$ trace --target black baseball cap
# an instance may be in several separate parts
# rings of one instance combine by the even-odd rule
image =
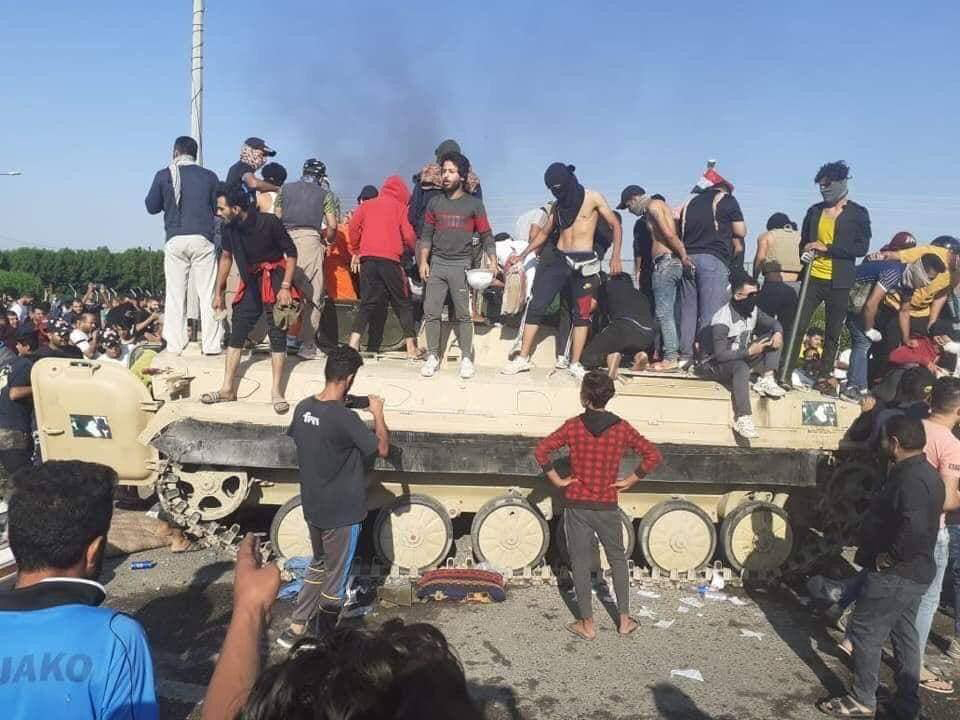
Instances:
[[[616,209],[622,210],[627,208],[628,201],[633,197],[645,194],[645,190],[641,187],[637,185],[627,185],[621,193],[621,198],[620,202],[616,207]]]
[[[246,139],[245,144],[254,149],[262,150],[266,156],[272,157],[278,153],[267,145],[263,139],[256,137],[250,137]]]
[[[372,185],[365,185],[360,192],[358,199],[358,203],[378,197],[379,193],[378,189]]]

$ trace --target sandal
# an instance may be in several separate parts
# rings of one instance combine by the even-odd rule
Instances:
[[[213,391],[211,392],[203,393],[200,397],[201,403],[209,405],[227,402],[232,402],[236,401],[236,397],[231,397],[219,391]]]
[[[290,407],[289,403],[283,399],[273,401],[272,405],[275,412],[280,415],[286,414],[289,411]]]
[[[630,617],[630,620],[634,623],[633,627],[626,632],[620,632],[618,628],[618,634],[622,637],[627,637],[632,634],[638,630],[640,626],[640,622],[636,618]]]
[[[919,682],[919,686],[931,692],[940,694],[949,695],[954,692],[954,686],[952,681],[936,676],[931,679]]]
[[[564,625],[565,629],[569,632],[577,637],[582,640],[589,641],[596,641],[596,636],[591,637],[586,635],[579,630],[579,623],[573,622]]]
[[[818,703],[817,707],[822,713],[840,718],[875,718],[875,711],[867,709],[849,695],[845,695],[824,700]]]

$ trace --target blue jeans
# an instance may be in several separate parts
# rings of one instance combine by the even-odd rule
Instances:
[[[950,536],[946,528],[941,528],[938,534],[934,552],[936,571],[935,577],[921,599],[916,622],[921,661],[924,653],[936,612],[938,608],[949,555]]]
[[[846,325],[850,333],[851,343],[851,352],[848,373],[848,386],[861,391],[868,389],[868,357],[872,342],[864,333],[862,316],[848,313],[846,320]]]
[[[702,330],[710,325],[713,315],[730,300],[729,283],[730,268],[720,259],[710,254],[689,254],[695,268],[695,274],[684,273],[681,288],[681,322],[680,355],[684,358],[692,358],[694,343]]]
[[[679,355],[679,339],[675,316],[675,308],[678,294],[683,278],[683,268],[681,263],[678,259],[668,255],[662,255],[662,260],[655,262],[652,277],[652,287],[654,298],[655,316],[660,326],[663,346],[663,360],[677,360]]]
[[[954,623],[954,632],[956,637],[960,638],[960,525],[949,525],[947,528],[950,540],[949,545],[949,556],[952,567],[951,574],[953,593]]]

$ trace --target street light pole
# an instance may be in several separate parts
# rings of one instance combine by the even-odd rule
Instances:
[[[203,0],[194,0],[193,4],[192,25],[191,78],[191,96],[190,109],[191,135],[198,143],[197,163],[202,165],[203,142],[202,137],[202,105],[203,83],[203,22],[204,8]]]

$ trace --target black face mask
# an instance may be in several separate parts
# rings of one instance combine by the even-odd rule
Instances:
[[[756,306],[756,296],[754,295],[744,299],[731,299],[731,305],[738,314],[745,318],[751,315]]]
[[[584,201],[585,191],[576,178],[573,166],[565,165],[561,163],[554,163],[548,167],[544,177],[545,184],[557,200],[556,211],[559,228],[565,229],[571,226],[575,220]]]

